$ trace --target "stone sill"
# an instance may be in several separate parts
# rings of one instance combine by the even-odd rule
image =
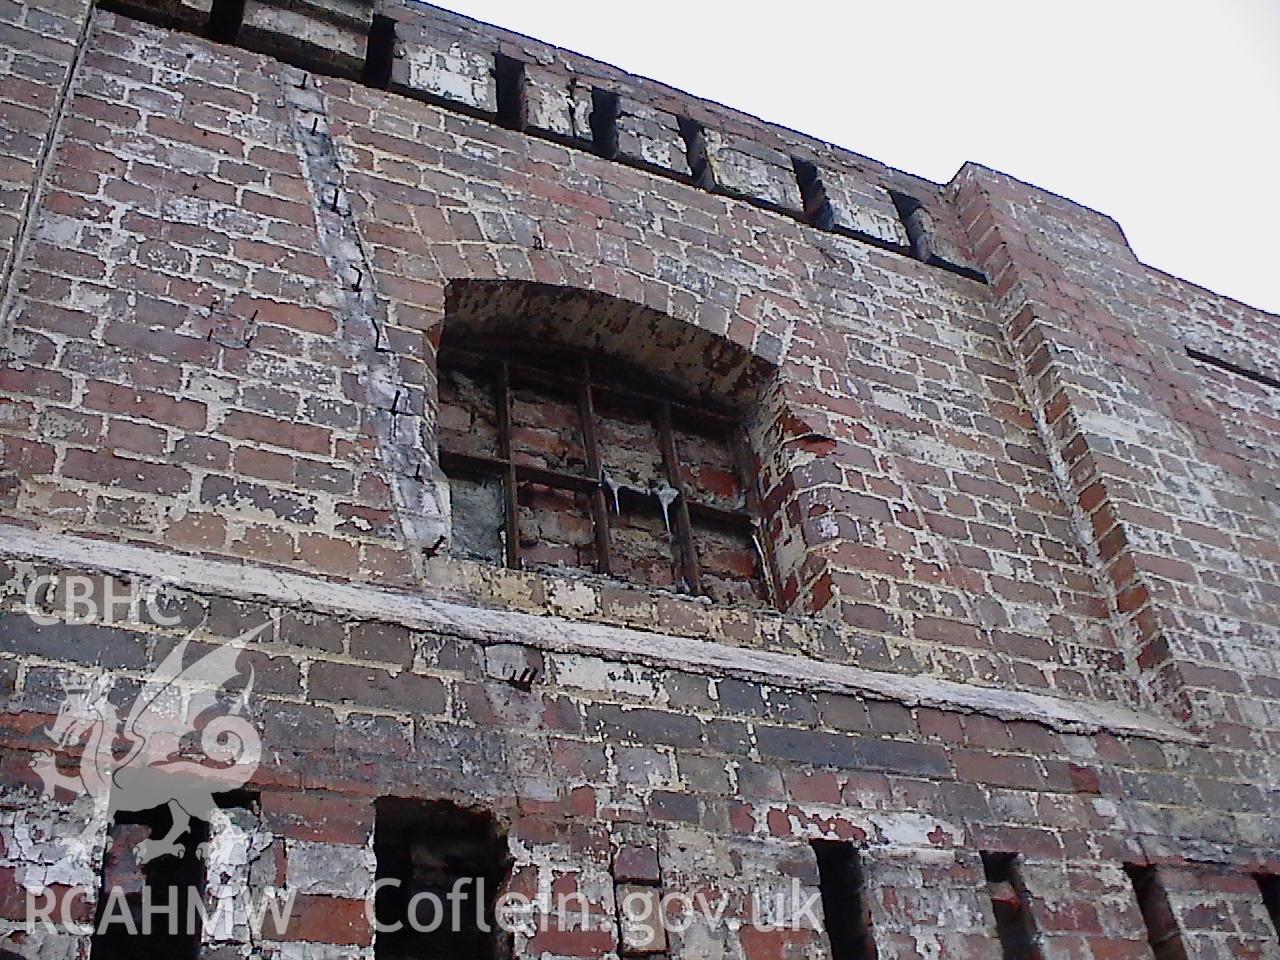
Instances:
[[[545,651],[592,656],[621,663],[634,663],[716,677],[730,677],[806,692],[830,692],[956,712],[985,714],[1002,720],[1033,722],[1059,732],[1086,735],[1100,732],[1172,742],[1197,743],[1200,739],[1164,719],[1117,705],[985,687],[929,677],[885,673],[788,654],[744,649],[706,640],[577,621],[561,617],[481,608],[456,602],[240,563],[180,555],[155,548],[46,532],[0,523],[0,556],[116,575],[156,579],[193,592],[329,613],[341,618],[393,622],[414,629],[443,632],[483,645],[518,643]]]

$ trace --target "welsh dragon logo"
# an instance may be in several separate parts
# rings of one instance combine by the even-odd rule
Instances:
[[[59,771],[55,751],[37,753],[31,764],[42,780],[44,796],[52,797],[58,788],[93,799],[94,815],[80,836],[70,844],[70,856],[87,861],[97,839],[117,812],[141,811],[167,805],[173,824],[165,837],[143,841],[136,850],[141,864],[164,855],[182,856],[187,848],[180,841],[193,816],[209,823],[222,820],[213,795],[242,787],[254,774],[262,757],[259,733],[244,714],[254,682],[252,665],[242,672],[237,663],[246,643],[273,624],[269,621],[183,667],[191,635],[179,642],[142,686],[122,724],[117,709],[108,698],[113,679],[104,673],[87,682],[64,681],[65,698],[54,721],[44,731],[64,754],[83,742],[78,773],[72,777]],[[232,695],[226,685],[245,671],[248,678],[239,694]]]

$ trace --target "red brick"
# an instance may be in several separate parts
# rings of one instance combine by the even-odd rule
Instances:
[[[84,397],[84,403],[87,408],[166,424],[187,429],[204,429],[206,417],[206,407],[203,402],[171,398],[154,392],[132,388],[128,386],[100,381],[89,381]]]
[[[373,930],[367,919],[365,900],[298,894],[295,899],[283,939],[333,944],[369,945],[373,940]]]
[[[331,435],[328,429],[310,425],[286,421],[235,409],[226,417],[221,427],[222,432],[229,436],[297,450],[315,454],[326,454],[330,452]]]

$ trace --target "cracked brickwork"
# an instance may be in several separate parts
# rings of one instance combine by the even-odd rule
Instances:
[[[256,1],[231,6],[134,0],[113,10],[41,1],[0,6],[0,283],[0,602],[0,948],[28,957],[85,958],[89,937],[22,928],[26,897],[89,888],[71,912],[91,916],[102,870],[128,873],[101,830],[72,867],[57,852],[90,821],[86,801],[42,794],[35,761],[70,680],[106,675],[121,706],[183,635],[202,653],[267,623],[242,655],[256,674],[249,712],[263,739],[263,764],[211,833],[205,902],[278,887],[297,894],[288,928],[256,932],[242,914],[203,935],[202,957],[350,960],[375,956],[366,900],[376,874],[379,799],[442,801],[491,817],[510,857],[510,891],[581,893],[594,924],[567,928],[545,919],[514,933],[514,956],[812,960],[831,956],[823,933],[744,925],[752,893],[820,885],[813,839],[857,844],[869,935],[879,960],[999,959],[1002,951],[981,854],[1017,854],[1018,894],[1045,960],[1151,960],[1150,937],[1127,870],[1153,866],[1186,956],[1280,960],[1280,944],[1256,877],[1280,874],[1279,392],[1280,320],[1143,266],[1107,217],[974,164],[943,187],[588,59],[424,5]],[[492,386],[448,361],[450,347],[569,352],[741,424],[747,471],[716,441],[672,423],[686,499],[759,513],[759,540],[698,541],[709,597],[679,592],[679,500],[629,521],[594,475],[577,398],[515,385],[508,464],[572,474],[579,492],[527,492],[515,504],[524,564],[508,562],[502,489],[442,468],[441,453],[501,454]],[[665,453],[656,426],[603,405],[598,418],[600,472],[652,495]],[[656,932],[622,912],[625,897],[722,895],[730,920]],[[76,618],[75,576],[108,592],[153,585],[174,626],[144,612]],[[617,568],[600,563],[600,510],[617,525]]]

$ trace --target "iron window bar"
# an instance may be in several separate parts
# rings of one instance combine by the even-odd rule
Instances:
[[[596,572],[607,576],[614,572],[612,529],[608,505],[613,494],[625,499],[631,509],[662,511],[654,492],[606,485],[598,432],[597,402],[600,398],[643,413],[644,419],[657,428],[664,480],[676,494],[668,516],[675,561],[688,592],[697,596],[705,593],[693,521],[748,537],[756,553],[766,601],[778,605],[780,580],[763,525],[760,500],[738,419],[728,412],[621,385],[596,382],[589,357],[580,353],[570,367],[564,366],[564,356],[522,356],[517,360],[490,350],[444,344],[437,355],[440,369],[466,374],[491,385],[497,432],[497,456],[440,447],[440,464],[446,473],[498,478],[502,485],[504,522],[504,561],[509,568],[522,569],[518,490],[522,483],[587,495],[593,528]],[[582,474],[517,461],[513,445],[512,398],[518,384],[533,384],[577,405],[586,472]],[[675,423],[685,430],[724,443],[732,459],[745,506],[735,509],[693,497],[683,479]]]

